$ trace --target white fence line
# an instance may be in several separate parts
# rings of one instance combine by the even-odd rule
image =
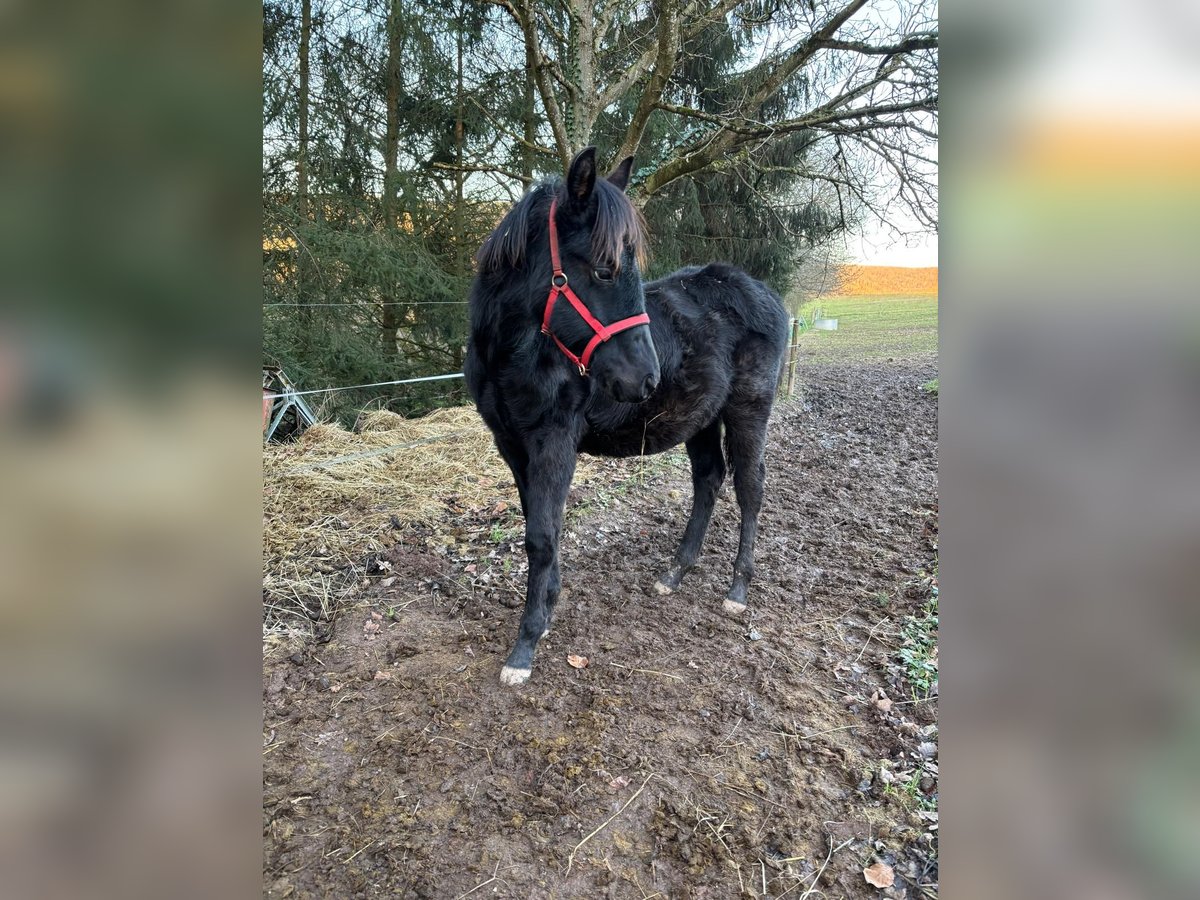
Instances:
[[[465,377],[463,372],[415,378],[358,385],[342,386],[289,392],[286,396],[302,396],[336,392],[348,390],[419,383],[453,379]]]

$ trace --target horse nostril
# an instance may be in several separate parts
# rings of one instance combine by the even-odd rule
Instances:
[[[658,385],[659,381],[657,373],[652,373],[646,377],[642,385],[642,398],[644,399],[650,396]]]

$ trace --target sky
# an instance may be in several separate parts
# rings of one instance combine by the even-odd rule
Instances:
[[[846,237],[846,248],[852,263],[868,265],[916,267],[936,267],[938,263],[938,235],[934,233],[922,234],[918,236],[898,239],[888,233],[876,223],[869,223],[861,236],[851,235]]]

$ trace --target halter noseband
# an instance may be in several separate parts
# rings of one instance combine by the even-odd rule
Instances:
[[[592,355],[600,343],[607,341],[616,334],[641,324],[650,324],[649,315],[643,313],[623,319],[607,326],[601,324],[591,313],[583,302],[569,286],[567,276],[562,269],[555,218],[557,199],[552,198],[549,216],[549,236],[551,259],[553,270],[550,291],[544,313],[541,332],[551,337],[560,349],[577,367],[581,376],[586,376]],[[587,344],[581,356],[577,356],[550,330],[550,322],[556,300],[560,294],[564,295],[576,311],[592,330],[594,335]]]

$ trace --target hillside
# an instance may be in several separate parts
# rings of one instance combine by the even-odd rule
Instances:
[[[840,296],[885,295],[938,295],[938,267],[917,268],[878,266],[846,265],[842,267],[838,287],[832,294]]]

